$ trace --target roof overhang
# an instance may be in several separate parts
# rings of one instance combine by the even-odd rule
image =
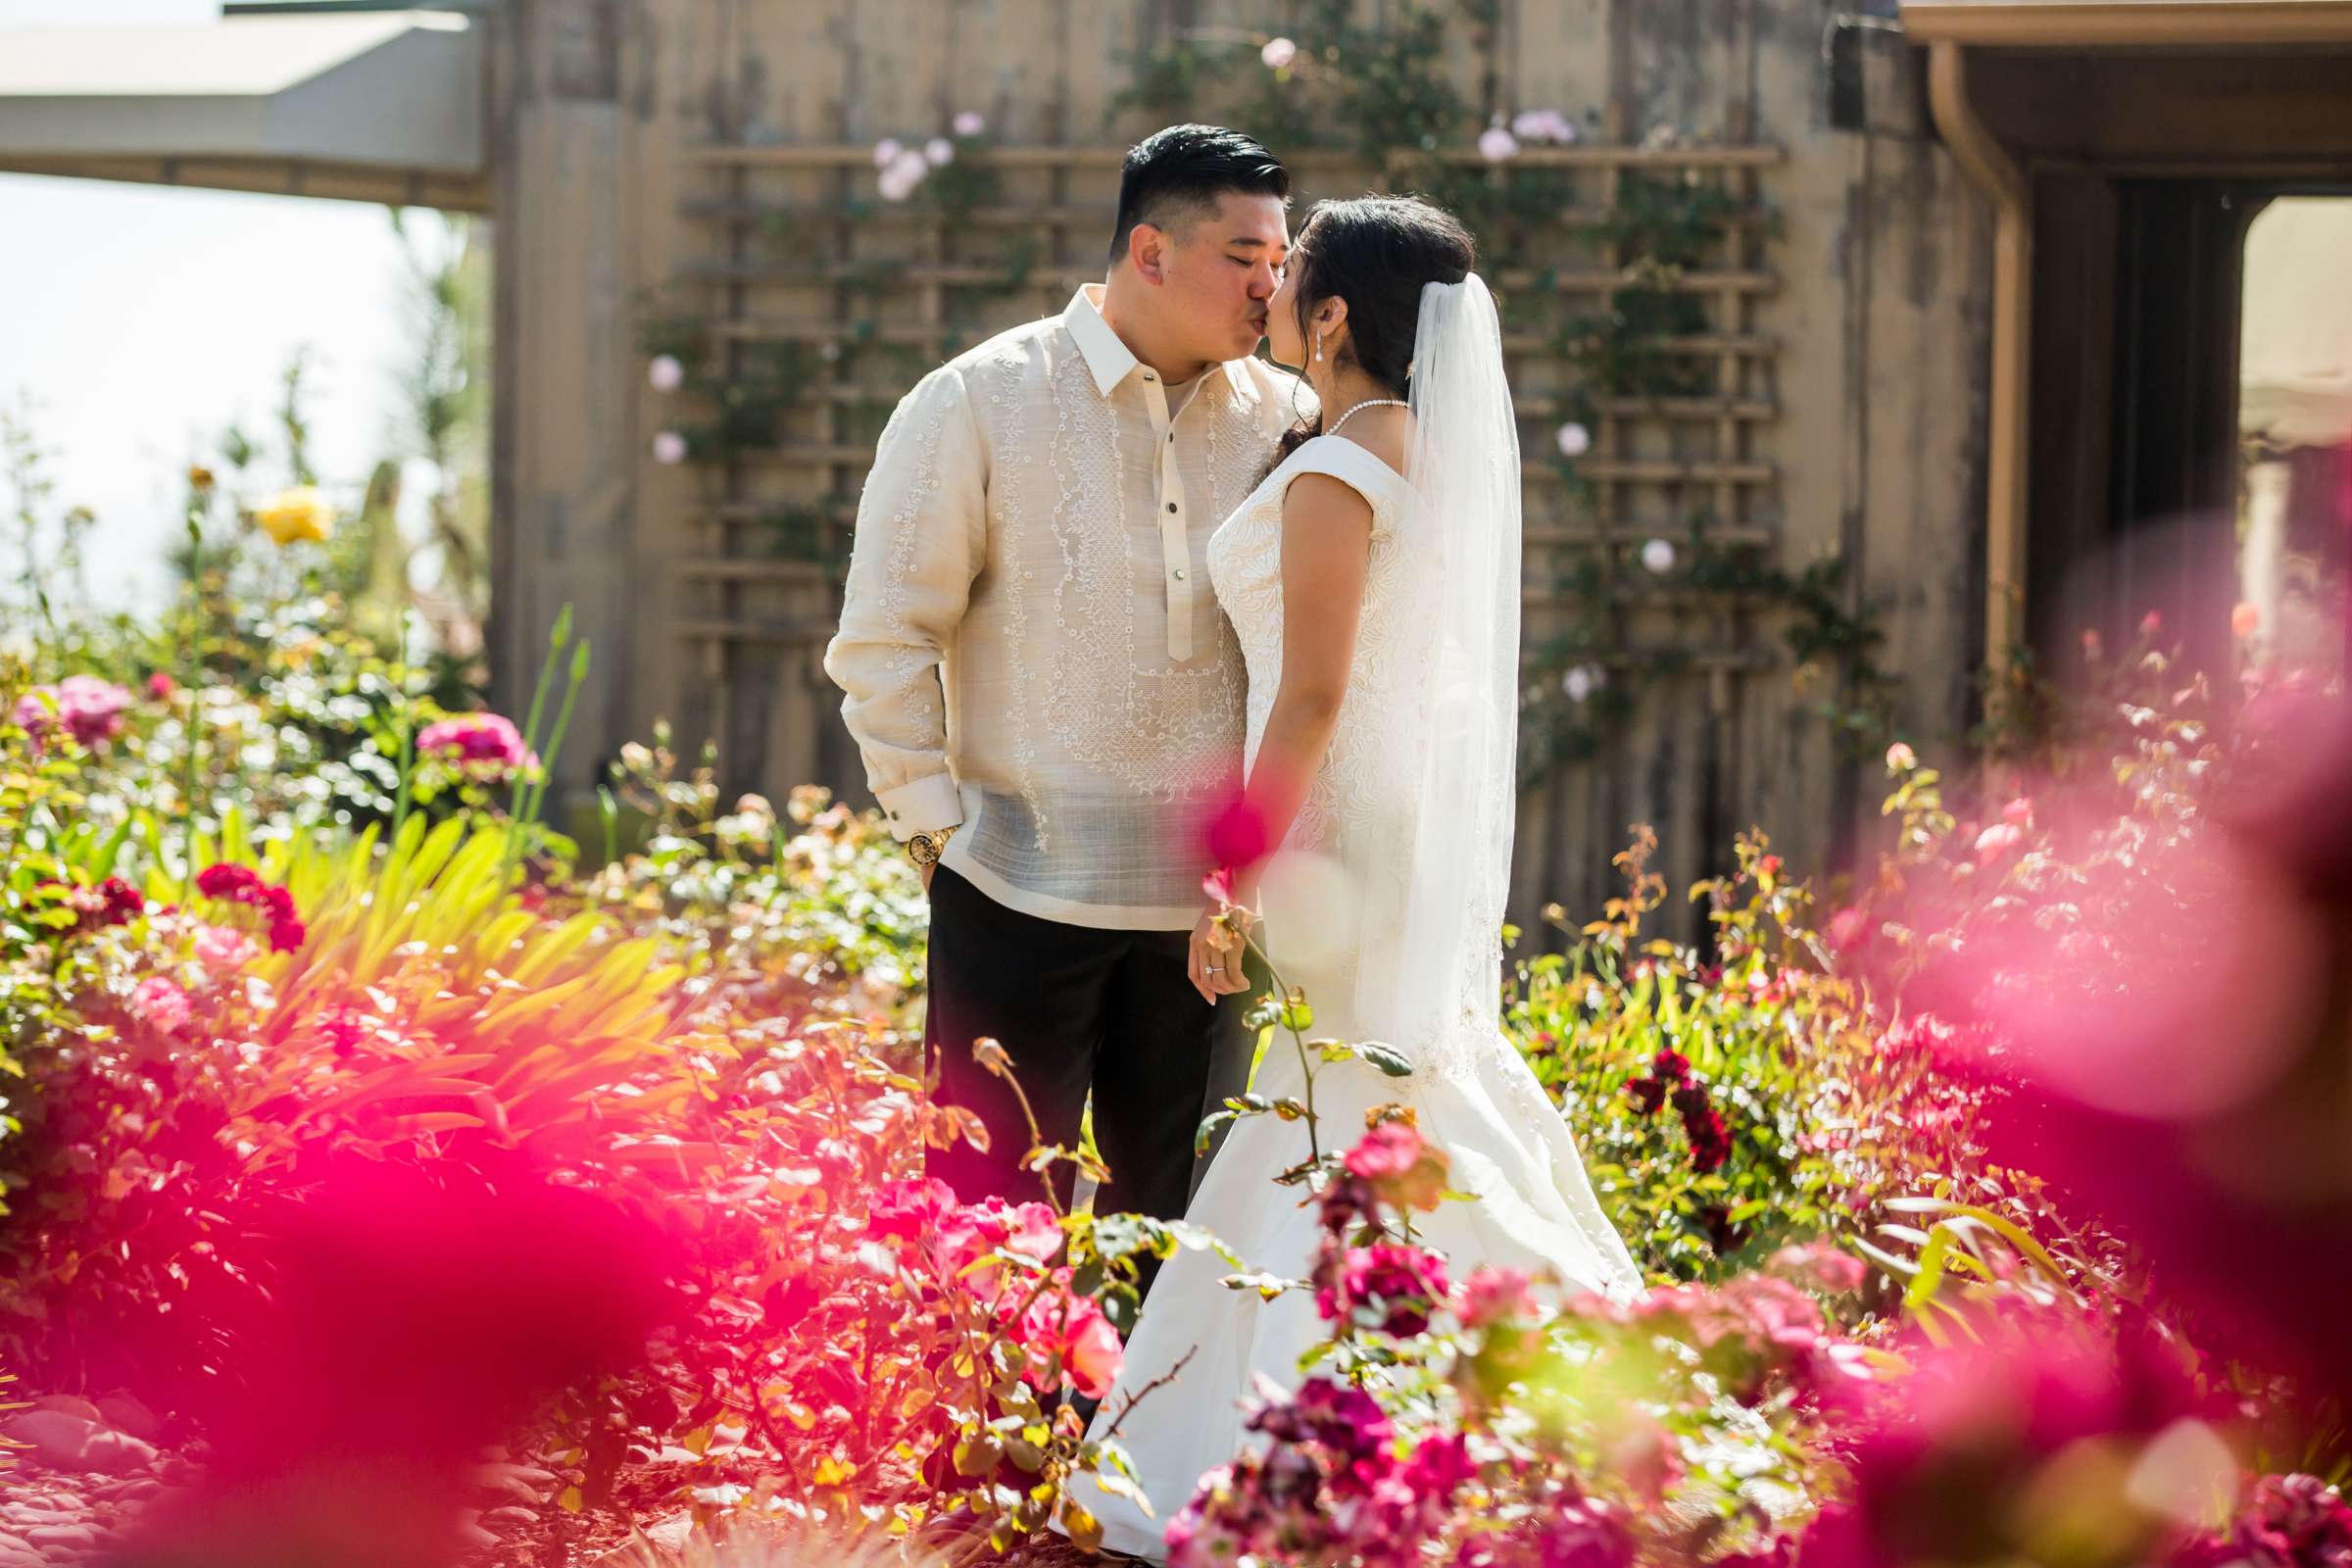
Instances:
[[[0,32],[0,172],[54,174],[488,210],[489,185],[484,127],[486,60],[482,33],[462,17],[422,11],[376,14],[236,17],[193,25],[40,28]]]
[[[1901,0],[1900,15],[1905,35],[1920,43],[1945,42],[1979,47],[2079,49],[2140,47],[2219,47],[2234,49],[2324,44],[2352,45],[2352,0]]]

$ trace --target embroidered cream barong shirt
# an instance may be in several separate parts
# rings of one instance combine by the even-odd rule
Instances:
[[[1254,486],[1295,416],[1293,377],[1255,358],[1216,365],[1174,394],[1124,346],[1100,314],[1101,285],[1087,285],[1061,314],[1004,333],[930,373],[901,402],[885,430],[860,503],[841,624],[825,656],[873,790],[897,837],[957,825],[942,862],[1002,905],[1052,920],[1113,929],[1189,929],[1201,906],[1201,823],[1240,781],[1246,679],[1239,651],[1206,578],[1207,538]]]

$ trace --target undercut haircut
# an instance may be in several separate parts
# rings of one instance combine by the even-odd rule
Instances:
[[[1275,196],[1288,205],[1292,180],[1286,169],[1255,138],[1229,128],[1188,122],[1163,128],[1134,146],[1125,157],[1109,260],[1113,266],[1126,255],[1132,230],[1140,222],[1167,230],[1214,211],[1218,199],[1226,193]]]

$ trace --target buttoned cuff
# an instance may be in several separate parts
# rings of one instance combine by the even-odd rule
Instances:
[[[957,826],[964,820],[960,803],[952,775],[944,772],[919,779],[887,791],[878,792],[876,797],[895,839],[903,843],[916,833]]]

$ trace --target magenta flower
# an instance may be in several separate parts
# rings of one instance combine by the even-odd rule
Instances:
[[[1378,1316],[1371,1325],[1392,1336],[1406,1337],[1424,1332],[1436,1307],[1447,1298],[1449,1289],[1444,1259],[1415,1246],[1382,1242],[1371,1247],[1348,1249],[1340,1258],[1336,1281],[1326,1281],[1317,1292],[1317,1308],[1328,1321],[1356,1316],[1367,1308]]]
[[[873,1235],[918,1242],[939,1232],[956,1205],[954,1191],[936,1177],[919,1180],[908,1179],[887,1183],[877,1190],[869,1203],[868,1228]]]
[[[133,704],[132,694],[123,687],[90,674],[75,674],[53,685],[37,686],[20,698],[15,712],[16,723],[37,739],[54,727],[63,727],[82,748],[96,750],[123,729],[122,711]]]
[[[458,715],[429,725],[417,735],[416,746],[418,755],[435,757],[497,777],[533,765],[537,760],[511,720],[490,711]]]
[[[2244,1563],[2260,1568],[2345,1568],[2352,1563],[2352,1511],[2339,1493],[2314,1475],[2266,1475],[2255,1482],[2241,1510],[2225,1531],[2199,1540],[2176,1558],[2175,1568],[2221,1568],[2222,1564]]]

